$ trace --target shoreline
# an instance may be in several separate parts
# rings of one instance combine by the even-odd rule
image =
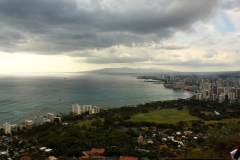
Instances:
[[[17,111],[17,109],[9,111],[2,111],[2,115],[6,114],[3,114],[8,112],[8,117],[12,117],[10,116],[16,117],[16,119],[12,121],[9,120],[3,120],[1,125],[6,122],[14,124],[20,124],[24,123],[24,120],[29,119],[33,119],[35,115],[44,115],[44,116],[48,113],[59,114],[59,112],[67,113],[71,111],[71,105],[75,103],[88,104],[86,103],[81,103],[81,100],[74,101],[70,99],[72,102],[65,101],[63,97],[59,97],[62,98],[61,104],[59,104],[59,101],[53,102],[51,102],[51,105],[45,104],[41,107],[39,109],[39,105],[35,105],[37,106],[37,108],[33,107],[28,109],[21,109],[21,111],[27,112],[27,113],[20,117],[12,111]],[[140,95],[140,97],[133,96],[131,101],[128,96],[124,95],[125,94],[124,92],[121,94],[125,96],[123,97],[118,97],[121,99],[116,102],[117,101],[113,99],[108,101],[115,105],[114,108],[119,108],[125,106],[134,106],[140,104],[150,103],[158,101],[173,100],[184,97],[184,99],[192,96],[192,94],[187,95],[189,96],[184,96],[183,94],[179,93],[178,94],[183,96],[178,96],[174,94],[170,95],[171,92],[168,93],[170,96],[164,98],[159,95],[155,94],[157,93],[156,89],[150,92],[153,92],[155,96],[154,97],[155,100],[150,100],[150,98],[152,99],[148,93],[149,92],[144,92],[145,94]],[[128,75],[130,82],[129,84],[137,82],[138,83],[137,77],[133,77]],[[114,107],[110,105],[106,107],[102,107],[105,105],[99,105],[97,101],[97,103],[91,103],[95,101],[92,101],[90,104],[96,105],[101,107],[103,109],[109,108],[113,108]],[[68,79],[58,79],[60,80],[67,81],[71,80],[71,78],[66,78]],[[103,100],[99,101],[99,102],[103,104],[106,103],[104,99]],[[163,86],[162,82],[161,84],[162,88],[170,89]],[[145,97],[146,94],[148,96],[144,99],[142,99],[141,96]],[[146,86],[152,85],[151,86],[156,84],[152,83]],[[127,92],[127,94],[131,95],[132,93],[131,92]],[[115,76],[109,76],[114,78],[117,76],[113,75]],[[6,119],[11,119],[6,117],[2,116]],[[41,110],[39,114],[38,114],[38,110]],[[128,81],[128,78],[123,80]],[[140,101],[135,101],[137,100],[136,97]],[[49,80],[49,77],[45,78]],[[101,77],[105,77],[103,76],[101,75]],[[137,86],[139,85],[135,85],[135,87]],[[153,87],[151,88],[155,88],[157,87]],[[165,93],[163,90],[164,94],[165,96]],[[192,92],[186,91],[190,93]],[[110,80],[106,81],[107,82]],[[128,102],[133,102],[131,103]]]

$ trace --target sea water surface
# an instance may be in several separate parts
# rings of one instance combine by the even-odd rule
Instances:
[[[0,127],[4,122],[13,123],[22,123],[26,119],[32,119],[37,115],[46,115],[46,113],[52,113],[57,114],[60,112],[70,113],[72,104],[77,103],[80,105],[96,105],[103,109],[110,107],[119,107],[127,105],[134,105],[141,104],[153,101],[164,100],[169,100],[181,98],[186,98],[192,96],[192,93],[186,91],[167,89],[161,84],[154,84],[150,82],[145,82],[133,76],[119,75],[101,75],[97,74],[93,75],[83,74],[62,74],[58,75],[27,76],[0,76]]]

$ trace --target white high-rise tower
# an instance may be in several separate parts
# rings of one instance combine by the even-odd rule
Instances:
[[[81,106],[77,104],[73,104],[72,106],[72,110],[73,114],[80,115],[81,113]]]

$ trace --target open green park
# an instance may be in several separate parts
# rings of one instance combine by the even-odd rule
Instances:
[[[174,124],[180,121],[188,121],[192,120],[196,120],[200,119],[196,117],[190,115],[187,109],[178,110],[176,109],[162,109],[164,110],[159,110],[146,113],[138,113],[131,117],[130,121],[136,122],[143,121],[149,122],[164,123],[169,123]]]
[[[133,115],[132,115],[130,119],[126,121],[139,122],[143,121],[145,122],[149,122],[164,123],[175,124],[180,121],[185,121],[187,122],[193,120],[201,120],[200,118],[190,115],[189,110],[186,108],[179,110],[175,108],[171,109],[164,109],[155,111],[151,111],[147,113],[144,113],[140,112]],[[215,120],[206,121],[202,120],[203,121],[207,124],[212,124],[221,122],[223,123],[236,122],[240,120],[237,118],[230,118],[228,119],[223,119],[219,121]],[[84,121],[79,122],[79,125],[85,125],[89,127],[94,120],[94,119],[90,120]],[[104,120],[102,117],[101,119],[102,123]]]
[[[167,109],[159,110],[147,113],[138,113],[131,117],[130,121],[137,122],[144,121],[149,122],[164,123],[168,123],[175,124],[180,121],[187,121],[196,120],[200,120],[200,118],[193,116],[189,114],[189,110],[185,108],[181,110],[178,110],[174,108],[175,109]],[[206,121],[202,120],[207,124],[211,124],[221,122],[226,123],[233,122],[238,120],[240,119],[235,118],[232,118],[228,119],[224,119],[220,121],[214,120]]]

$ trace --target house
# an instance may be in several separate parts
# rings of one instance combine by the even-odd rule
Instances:
[[[220,115],[220,113],[216,111],[214,111],[215,116],[216,115]]]
[[[146,144],[146,142],[143,137],[144,136],[140,135],[139,136],[137,139],[138,143],[141,144]]]
[[[99,155],[103,155],[105,151],[105,149],[100,148],[102,149],[92,148],[91,152],[89,153],[92,155],[96,155],[94,156]]]
[[[100,149],[94,148],[93,148],[92,147],[91,151],[87,151],[83,152],[84,156],[78,158],[81,159],[90,159],[88,158],[95,159],[100,159],[104,160],[107,158],[101,155],[103,155],[105,151],[105,149],[101,148]]]
[[[21,160],[31,160],[31,157],[29,156],[24,156],[19,159]]]
[[[48,148],[46,147],[42,147],[38,149],[40,149],[42,151],[46,149]]]
[[[46,159],[49,160],[57,160],[59,159],[53,156],[50,156]]]
[[[45,149],[45,152],[51,152],[53,150],[51,149]]]
[[[179,132],[176,132],[176,135],[181,135],[181,132],[177,131]]]
[[[147,140],[147,144],[152,144],[155,143],[151,140]]]
[[[164,149],[167,149],[169,147],[165,144],[163,144],[159,146],[160,151],[161,150]]]
[[[138,157],[126,156],[120,156],[119,160],[138,160]]]
[[[85,155],[78,158],[81,160],[88,159],[89,159],[89,155]]]

